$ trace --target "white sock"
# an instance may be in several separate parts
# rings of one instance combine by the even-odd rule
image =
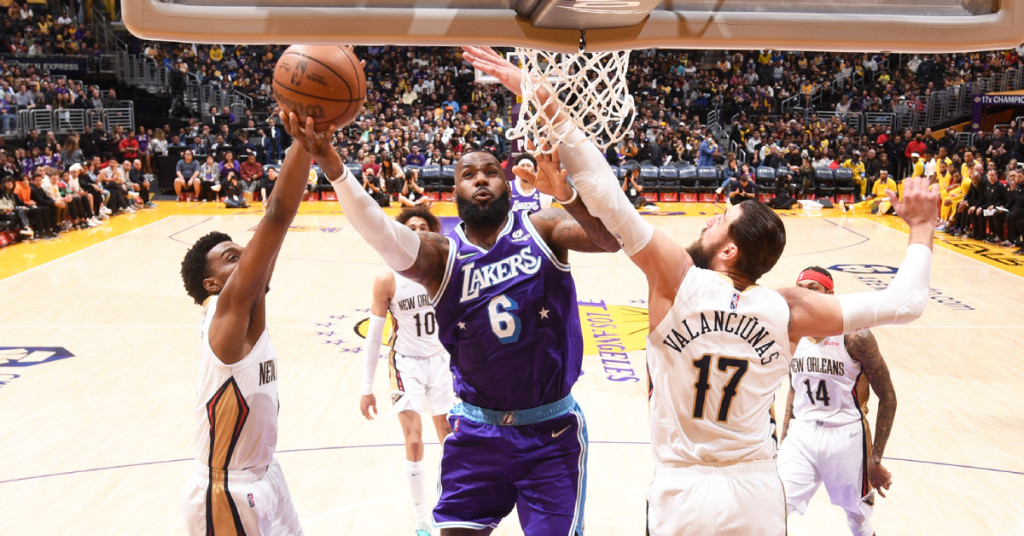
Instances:
[[[427,502],[425,485],[426,477],[423,461],[415,462],[406,460],[406,475],[408,479],[410,490],[414,505],[416,519],[417,523],[429,523],[430,506]]]

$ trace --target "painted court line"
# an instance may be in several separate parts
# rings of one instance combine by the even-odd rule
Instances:
[[[9,479],[0,481],[0,485],[47,478],[113,470],[133,468],[183,462],[193,462],[194,458],[151,461],[68,471]],[[882,460],[898,461],[919,464],[999,473],[1020,476],[1024,476],[1024,471],[1019,471],[946,462],[893,457],[885,456]],[[386,443],[380,444],[346,445],[277,450],[275,454],[293,454],[311,452],[334,451],[370,448],[392,448],[405,447],[404,443]],[[651,444],[647,441],[590,441],[589,445],[616,445],[647,446]],[[438,442],[424,442],[425,445],[438,445]]]
[[[123,237],[136,232],[163,221],[168,218],[162,218],[157,220],[106,239],[95,244],[92,244],[77,250],[33,266],[19,272],[11,274],[5,278],[0,279],[0,281],[10,280],[15,277],[32,271],[38,268],[49,265],[57,261],[67,259],[98,246],[104,245]]]

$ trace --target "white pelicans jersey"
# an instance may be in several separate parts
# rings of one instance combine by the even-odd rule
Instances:
[[[860,364],[852,359],[847,351],[843,334],[821,339],[803,338],[798,345],[790,365],[792,384],[795,391],[793,410],[795,420],[813,421],[834,426],[839,426],[861,421],[869,394],[867,379],[862,375]]]
[[[277,422],[279,406],[277,387],[276,355],[266,329],[249,354],[240,361],[232,365],[225,364],[218,359],[209,345],[209,327],[216,311],[218,296],[212,296],[208,301],[201,328],[201,351],[199,371],[198,402],[195,412],[196,423],[195,448],[197,461],[226,478],[224,472],[265,467],[272,462],[277,440],[278,426]]]
[[[665,318],[648,336],[647,357],[651,384],[650,401],[652,444],[656,463],[660,465],[726,464],[774,459],[777,447],[773,403],[775,395],[787,373],[791,356],[788,332],[789,308],[784,298],[774,290],[755,285],[741,292],[736,290],[728,278],[713,271],[690,267]]]
[[[437,355],[445,351],[439,340],[434,309],[426,289],[418,283],[404,277],[396,272],[394,276],[396,285],[394,294],[389,304],[389,311],[392,317],[393,325],[391,344],[393,350],[399,355],[409,357],[429,357]]]

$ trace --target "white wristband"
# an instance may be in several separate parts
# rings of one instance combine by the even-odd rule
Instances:
[[[571,197],[567,200],[566,201],[558,200],[556,197],[555,200],[557,201],[563,206],[570,204],[576,200],[578,196],[578,191],[574,188],[572,188],[572,193]]]

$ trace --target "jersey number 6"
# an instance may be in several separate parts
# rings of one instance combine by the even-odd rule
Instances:
[[[515,343],[519,338],[521,327],[521,322],[519,318],[508,311],[514,311],[518,309],[518,305],[515,301],[503,294],[492,299],[488,305],[488,314],[492,330],[502,344]]]

